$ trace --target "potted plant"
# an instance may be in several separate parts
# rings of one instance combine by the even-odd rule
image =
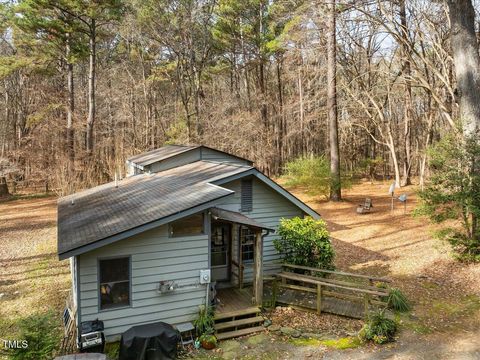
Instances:
[[[214,328],[214,313],[213,308],[204,306],[200,306],[200,307],[197,319],[195,319],[194,323],[196,330],[199,342],[204,349],[211,349],[215,348],[217,341],[216,337],[213,335],[215,331]]]
[[[198,317],[194,321],[194,325],[196,329],[197,335],[198,337],[210,331],[210,334],[213,334],[214,322],[214,313],[212,308],[201,305],[199,309]]]
[[[216,347],[217,341],[216,337],[212,334],[204,333],[199,338],[199,340],[203,348],[209,350],[213,349]]]

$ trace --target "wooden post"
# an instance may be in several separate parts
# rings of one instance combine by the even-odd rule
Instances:
[[[276,304],[277,297],[278,291],[278,280],[276,276],[274,276],[272,283],[272,308],[275,308]]]
[[[369,311],[370,297],[368,293],[365,293],[364,296],[364,313],[365,319],[368,315]]]
[[[256,233],[255,245],[254,258],[254,284],[255,302],[257,306],[261,306],[263,299],[263,253],[263,243],[262,234],[261,230]]]
[[[322,288],[320,284],[317,284],[317,314],[321,314],[322,302]]]
[[[236,261],[239,260],[237,264],[238,264],[237,269],[237,275],[236,280],[232,279],[232,285],[236,285],[240,288],[241,288],[241,284],[240,283],[241,279],[240,274],[241,271],[240,266],[241,263],[240,258],[240,253],[241,251],[239,243],[239,229],[238,224],[234,223],[231,230],[232,231],[231,238],[231,259]],[[233,264],[231,264],[231,271],[233,271]],[[239,283],[235,283],[235,281],[237,282]]]

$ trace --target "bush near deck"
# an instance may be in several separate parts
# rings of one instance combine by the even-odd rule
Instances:
[[[334,270],[333,262],[335,254],[331,242],[329,233],[326,224],[323,220],[315,220],[309,217],[303,219],[298,217],[290,219],[281,219],[279,228],[278,229],[279,239],[274,240],[274,245],[277,251],[284,254],[284,262],[289,264],[313,267]]]

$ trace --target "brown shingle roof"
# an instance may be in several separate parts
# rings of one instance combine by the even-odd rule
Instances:
[[[232,193],[232,191],[209,183],[253,169],[251,167],[204,161],[198,161],[193,163],[154,174],[143,174],[129,177],[120,181],[117,188],[114,182],[109,183],[61,198],[58,202],[58,253],[61,254],[154,221],[212,201]]]
[[[214,207],[210,209],[211,214],[214,219],[224,220],[228,222],[241,224],[261,229],[265,229],[274,231],[275,229],[264,225],[259,222],[240,213],[219,208]]]

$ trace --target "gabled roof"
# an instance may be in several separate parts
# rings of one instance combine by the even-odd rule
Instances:
[[[200,147],[201,146],[195,145],[190,146],[182,145],[164,145],[166,146],[146,152],[133,156],[128,158],[127,161],[134,163],[140,166],[147,166],[153,163],[164,160],[177,155]]]
[[[234,193],[232,191],[212,184],[213,181],[248,171],[252,167],[203,161],[200,161],[157,173],[132,176],[118,182],[118,187],[112,182],[61,198],[58,202],[58,251],[60,258],[72,257],[72,251],[99,241],[147,224],[193,209],[201,211],[200,207],[207,203],[209,208],[214,201]]]
[[[127,161],[136,165],[142,168],[150,165],[157,162],[162,161],[180,154],[198,149],[206,149],[214,151],[220,153],[225,154],[231,157],[246,161],[251,165],[253,165],[252,161],[226,152],[203,145],[165,145],[163,147],[139,154],[128,158]]]
[[[304,212],[314,218],[320,218],[315,211],[252,166],[206,161],[198,161],[152,174],[142,174],[129,177],[118,182],[118,186],[113,182],[61,198],[58,202],[58,253],[61,260],[71,256],[78,255],[157,227],[172,221],[215,207],[225,197],[231,195],[235,192],[220,186],[225,183],[248,176],[254,176],[291,202]],[[234,221],[261,228],[266,227],[243,215],[222,210],[217,216]]]

